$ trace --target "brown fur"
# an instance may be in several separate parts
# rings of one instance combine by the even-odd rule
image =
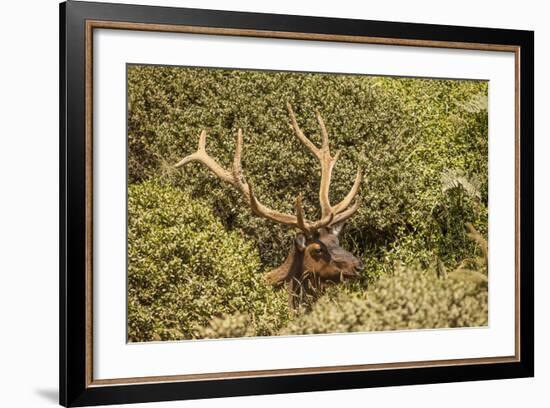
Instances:
[[[340,282],[346,279],[358,277],[362,266],[361,261],[349,252],[340,247],[338,237],[341,228],[323,228],[313,236],[307,237],[302,234],[298,234],[292,247],[286,259],[282,265],[266,274],[266,281],[274,286],[287,283],[289,292],[289,303],[292,307],[296,306],[296,300],[309,293],[313,290],[316,290],[326,282]]]

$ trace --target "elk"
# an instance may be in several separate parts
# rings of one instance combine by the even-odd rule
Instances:
[[[319,221],[311,221],[305,218],[302,202],[301,193],[297,197],[295,203],[296,214],[287,214],[268,208],[259,201],[254,193],[253,186],[243,175],[241,162],[243,143],[242,129],[238,129],[233,163],[230,169],[225,168],[206,153],[206,130],[201,131],[197,151],[178,162],[174,167],[179,168],[191,162],[201,163],[209,169],[220,179],[238,190],[255,215],[294,228],[298,230],[293,244],[285,261],[280,266],[265,274],[266,281],[274,287],[286,283],[289,294],[289,304],[293,309],[301,299],[313,289],[326,282],[339,282],[345,279],[358,277],[362,267],[361,261],[339,245],[338,236],[344,224],[360,207],[360,201],[357,195],[362,182],[362,170],[358,169],[352,188],[339,204],[331,205],[329,198],[329,190],[333,168],[339,157],[339,151],[332,157],[329,146],[329,137],[324,121],[319,112],[315,113],[321,131],[322,143],[320,149],[307,137],[299,127],[291,105],[287,103],[292,128],[297,138],[320,162],[321,168],[319,199],[321,213]]]

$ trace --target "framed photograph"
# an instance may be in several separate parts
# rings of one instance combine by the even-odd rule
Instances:
[[[522,377],[534,376],[533,250],[534,194],[533,157],[534,33],[525,31],[67,1],[60,6],[60,249],[60,404],[79,406]]]

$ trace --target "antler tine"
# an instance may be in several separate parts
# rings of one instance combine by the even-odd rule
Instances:
[[[316,110],[316,117],[319,124],[321,130],[322,140],[322,149],[329,151],[329,142],[328,133],[323,119],[318,110]]]
[[[313,152],[311,153],[319,159],[321,155],[321,151],[308,139],[300,128],[298,124],[294,113],[291,104],[287,102],[287,107],[291,120],[292,126],[297,137],[307,149]]]
[[[330,224],[335,224],[343,222],[350,218],[359,208],[361,204],[361,200],[358,198],[352,206],[346,209],[340,213],[336,215]]]
[[[206,144],[206,140],[207,134],[206,130],[202,130],[200,135],[199,137],[198,150],[201,151],[205,152]]]
[[[321,213],[322,217],[326,217],[328,214],[332,213],[332,208],[330,203],[329,194],[332,172],[336,160],[330,157],[330,155],[327,151],[320,160],[321,166],[321,176],[319,194],[319,200],[321,209]]]
[[[352,202],[356,196],[358,192],[362,182],[362,171],[359,167],[355,178],[354,183],[351,189],[343,200],[334,206],[332,207],[332,211],[336,214],[338,214],[345,210]]]
[[[237,134],[236,145],[233,163],[233,168],[232,168],[234,180],[240,184],[244,182],[242,174],[242,167],[241,160],[242,154],[243,140],[242,129],[239,128]]]

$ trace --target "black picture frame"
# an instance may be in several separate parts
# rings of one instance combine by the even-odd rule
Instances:
[[[160,7],[69,1],[60,4],[60,253],[60,403],[65,406],[78,406],[128,403],[313,391],[527,377],[534,376],[534,32],[528,31],[374,21]],[[447,364],[373,370],[254,376],[235,378],[143,383],[93,385],[90,378],[87,336],[90,329],[87,315],[90,299],[86,271],[89,237],[87,230],[87,206],[89,202],[86,163],[91,153],[86,144],[87,119],[86,34],[88,21],[122,22],[136,24],[178,25],[333,36],[348,36],[418,41],[468,44],[480,44],[517,47],[519,59],[518,94],[519,129],[522,144],[517,149],[516,165],[519,169],[519,197],[521,204],[518,223],[520,254],[517,264],[519,268],[519,297],[518,350],[520,358],[515,361],[486,364]]]

